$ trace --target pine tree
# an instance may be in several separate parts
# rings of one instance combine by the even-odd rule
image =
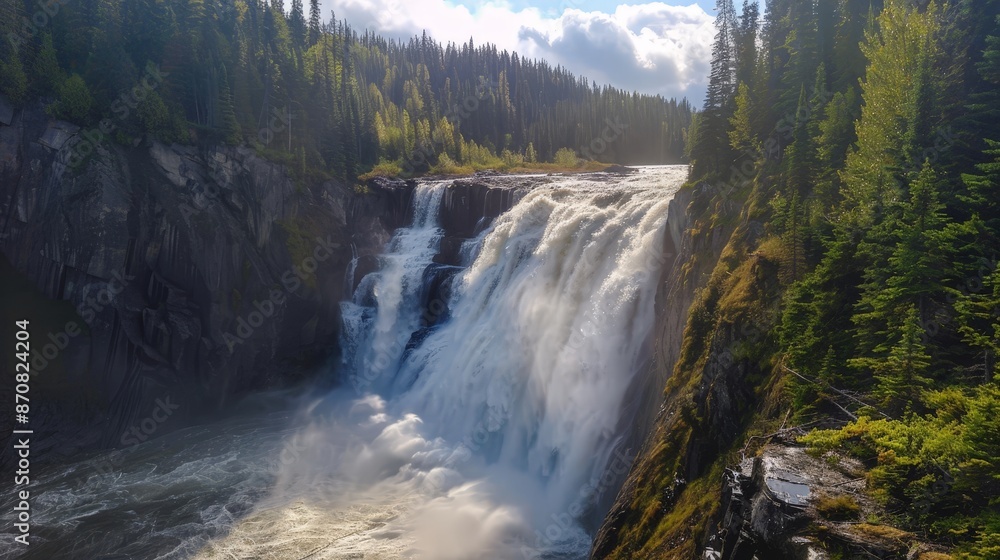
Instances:
[[[989,263],[988,267],[984,266],[982,271],[986,274],[981,289],[970,290],[961,294],[955,304],[959,329],[965,343],[981,351],[982,375],[983,381],[987,383],[1000,378],[1000,329],[1000,272],[995,263]]]
[[[971,212],[976,214],[985,221],[985,225],[994,246],[1000,243],[1000,141],[985,139],[988,147],[985,153],[991,160],[977,165],[978,174],[964,174],[962,178],[968,190],[967,194],[959,198],[968,205]]]
[[[85,80],[78,74],[74,74],[61,84],[59,92],[59,99],[55,107],[55,112],[58,117],[80,124],[87,124],[93,107],[93,99]]]
[[[760,144],[755,135],[752,125],[752,110],[750,94],[750,89],[747,84],[741,82],[738,87],[738,91],[735,101],[735,110],[730,122],[731,129],[728,133],[731,147],[738,152],[756,155],[760,153]]]
[[[848,88],[846,92],[837,92],[824,109],[823,117],[818,126],[819,132],[817,139],[817,160],[821,175],[816,188],[817,197],[827,210],[831,208],[838,199],[841,188],[840,172],[843,168],[849,148],[855,141],[855,121],[859,115],[860,108],[854,88]]]
[[[222,66],[220,79],[219,96],[218,104],[219,108],[219,126],[223,132],[224,136],[226,142],[232,145],[239,145],[242,141],[242,137],[239,125],[233,106],[233,101],[229,84],[228,75],[225,66]]]
[[[940,180],[930,163],[926,162],[921,171],[910,187],[910,198],[902,205],[899,219],[889,221],[882,227],[893,234],[884,236],[885,240],[894,239],[887,264],[882,266],[880,272],[870,271],[853,319],[861,356],[871,353],[878,354],[885,344],[900,327],[898,310],[910,306],[917,310],[920,324],[929,324],[935,313],[948,300],[948,277],[954,274],[961,238],[973,233],[965,227],[955,226],[945,213],[938,192]]]
[[[310,8],[308,28],[308,36],[309,46],[315,45],[319,41],[321,24],[321,17],[319,0],[310,0]]]
[[[828,63],[827,69],[831,72],[830,81],[833,91],[844,91],[849,88],[857,87],[866,70],[867,60],[862,50],[865,39],[865,32],[873,27],[875,15],[881,11],[883,0],[843,0],[839,7],[840,15],[834,34],[832,58],[835,62],[834,67],[829,66],[829,60],[823,60]]]
[[[906,124],[913,118],[911,112],[917,105],[912,101],[915,91],[915,79],[924,63],[934,66],[941,54],[935,40],[941,22],[934,3],[923,13],[911,8],[906,0],[889,0],[879,18],[879,29],[870,33],[863,52],[871,61],[863,86],[863,110],[856,128],[857,149],[849,154],[844,175],[845,191],[844,225],[866,229],[872,226],[887,203],[898,198],[900,173],[906,166],[902,149]]]
[[[919,404],[922,392],[930,386],[931,380],[928,375],[931,358],[923,342],[924,331],[917,308],[911,305],[907,309],[898,332],[898,336],[884,357],[848,360],[854,365],[871,369],[874,375],[875,383],[873,394],[879,406],[890,416],[895,416],[912,409]]]
[[[786,150],[785,160],[789,185],[793,194],[803,197],[811,188],[816,171],[816,151],[811,128],[814,121],[807,97],[805,87],[801,86],[793,133],[792,142]]]
[[[780,115],[790,115],[798,106],[799,89],[813,84],[819,64],[817,48],[817,23],[813,0],[791,2],[789,14],[790,31],[783,47],[787,54],[788,62],[782,76],[782,92],[777,107]]]
[[[28,77],[24,70],[21,59],[20,54],[16,53],[0,61],[0,92],[7,96],[13,103],[19,104],[25,101],[28,88]]]
[[[756,1],[744,0],[743,10],[739,20],[736,37],[735,36],[737,50],[736,55],[737,63],[736,79],[738,83],[752,83],[757,66],[757,47],[759,16],[759,5]]]
[[[728,139],[729,120],[734,110],[734,99],[737,87],[736,78],[736,15],[732,0],[717,0],[716,36],[712,56],[710,79],[704,107],[699,123],[697,142],[692,148],[693,169],[691,173],[695,176],[703,176],[711,172],[722,173],[733,158]]]
[[[53,44],[53,40],[50,33],[46,33],[43,37],[42,46],[35,58],[33,70],[32,74],[36,77],[36,89],[39,94],[48,94],[57,91],[63,80],[63,73],[59,64],[56,51]]]
[[[291,9],[288,21],[289,28],[294,46],[299,49],[303,49],[306,47],[307,29],[307,24],[303,9],[303,4],[302,0],[292,0]]]

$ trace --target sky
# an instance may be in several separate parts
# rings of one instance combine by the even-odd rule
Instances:
[[[467,43],[471,36],[476,44],[490,43],[523,56],[542,59],[553,65],[560,65],[599,84],[607,84],[627,90],[678,98],[686,97],[700,107],[707,85],[714,32],[714,0],[672,0],[626,4],[613,0],[322,0],[326,13],[333,9],[338,19],[346,19],[356,29],[371,29],[386,37],[405,39],[425,31],[441,42]]]

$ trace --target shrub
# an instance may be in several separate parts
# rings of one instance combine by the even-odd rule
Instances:
[[[372,168],[372,170],[367,173],[360,176],[359,179],[366,180],[377,177],[399,177],[403,172],[401,164],[397,161],[390,161],[382,160]]]
[[[578,159],[575,151],[569,148],[561,148],[556,153],[553,162],[561,166],[570,167],[575,167],[578,163]]]
[[[160,96],[154,91],[150,91],[147,95],[137,106],[137,117],[144,131],[155,133],[168,128],[170,124],[170,112]]]
[[[0,93],[4,94],[15,104],[19,104],[24,100],[27,90],[27,78],[20,60],[16,54],[6,61],[0,60]]]
[[[80,75],[73,73],[59,88],[59,99],[55,108],[55,117],[78,123],[86,123],[94,102],[86,83]]]

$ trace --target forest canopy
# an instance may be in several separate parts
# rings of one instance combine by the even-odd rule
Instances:
[[[300,171],[321,172],[350,179],[377,166],[415,174],[427,171],[432,165],[480,168],[555,160],[558,150],[572,150],[577,157],[611,163],[678,163],[683,160],[685,135],[694,109],[686,102],[596,85],[565,70],[487,45],[438,43],[425,34],[403,43],[356,30],[333,14],[324,19],[318,1],[246,0],[78,0],[50,3],[46,11],[30,0],[0,0],[0,91],[15,103],[42,98],[52,115],[86,127],[111,118],[116,129],[110,140],[125,144],[147,133],[165,142],[249,144]],[[122,93],[135,91],[150,66],[164,78],[162,84],[138,90],[140,99],[121,99]]]
[[[701,190],[747,200],[748,219],[762,225],[753,259],[766,253],[780,265],[780,318],[770,333],[766,364],[786,377],[786,397],[800,423],[843,423],[841,428],[815,431],[803,440],[817,453],[846,450],[868,464],[868,489],[904,527],[956,548],[961,558],[1000,559],[1000,393],[997,388],[1000,341],[1000,272],[997,267],[1000,231],[1000,3],[995,0],[918,1],[914,0],[769,0],[762,22],[758,3],[746,2],[739,14],[731,0],[719,0],[710,85],[703,112],[697,114],[691,135],[692,180]]]

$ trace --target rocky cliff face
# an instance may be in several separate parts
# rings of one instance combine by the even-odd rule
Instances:
[[[773,333],[780,316],[780,298],[795,277],[795,262],[766,241],[766,179],[721,190],[704,183],[682,190],[674,200],[678,217],[671,213],[671,228],[681,228],[679,254],[664,280],[658,315],[661,326],[654,343],[656,354],[649,378],[665,381],[650,399],[659,399],[659,412],[649,426],[641,426],[639,451],[626,480],[597,535],[590,556],[594,559],[748,560],[755,559],[815,560],[834,557],[933,558],[936,550],[904,531],[860,520],[887,517],[864,493],[865,469],[845,457],[810,458],[795,442],[803,430],[785,425],[791,415],[783,390],[784,373]]]
[[[32,320],[32,384],[36,458],[58,460],[86,450],[130,445],[215,412],[242,393],[287,385],[311,373],[322,372],[338,352],[340,303],[357,280],[378,266],[377,257],[395,229],[411,220],[414,182],[376,180],[359,189],[333,181],[305,181],[247,148],[167,146],[146,138],[125,146],[110,142],[91,143],[93,132],[47,117],[39,105],[18,111],[0,98],[0,247],[4,292],[14,304],[5,311],[5,322],[23,318]],[[521,198],[521,183],[472,179],[456,181],[443,204],[442,219],[447,235],[439,258],[437,293],[444,289],[451,265],[459,264],[459,247]]]
[[[335,181],[297,181],[285,168],[262,159],[249,149],[166,146],[146,139],[125,147],[107,141],[94,146],[77,126],[49,119],[39,107],[14,111],[0,99],[0,250],[11,266],[4,266],[6,284],[27,280],[21,307],[6,309],[4,319],[32,319],[32,425],[36,433],[36,450],[45,450],[54,458],[89,448],[119,446],[223,407],[232,396],[253,390],[284,385],[308,371],[317,371],[336,350],[345,273],[352,258],[378,254],[392,230],[407,220],[409,188],[375,188],[361,194]]]
[[[714,229],[705,228],[699,217],[709,203],[710,193],[699,188],[685,188],[678,192],[670,205],[668,221],[670,247],[664,249],[672,258],[664,269],[657,298],[657,328],[653,345],[654,355],[646,379],[644,410],[652,411],[634,431],[633,447],[636,451],[636,459],[630,472],[609,510],[595,539],[590,558],[635,558],[651,538],[648,525],[659,521],[685,486],[692,470],[700,468],[698,452],[687,453],[701,438],[688,438],[691,428],[683,419],[693,415],[695,403],[689,394],[682,397],[664,392],[664,387],[669,387],[685,348],[686,334],[691,310],[706,284],[733,230],[731,226]],[[645,504],[650,495],[653,502]]]

